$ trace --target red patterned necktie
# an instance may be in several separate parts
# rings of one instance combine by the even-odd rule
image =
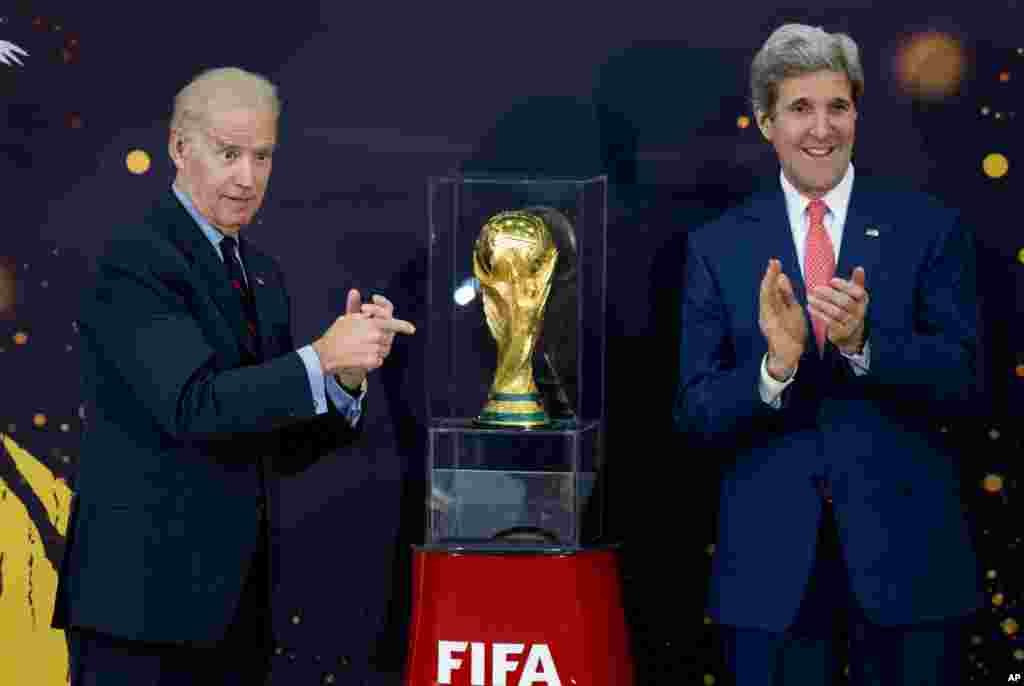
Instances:
[[[829,209],[823,200],[815,199],[810,202],[807,208],[809,227],[806,239],[804,261],[804,280],[809,294],[818,286],[827,286],[835,272],[835,255],[832,243],[824,225],[824,218]],[[826,325],[818,319],[812,319],[813,328],[819,351],[819,355],[823,353],[826,329]]]

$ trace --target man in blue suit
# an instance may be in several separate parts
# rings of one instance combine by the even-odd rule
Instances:
[[[261,684],[267,680],[272,639],[270,597],[275,575],[276,506],[280,475],[297,473],[356,437],[365,403],[367,372],[384,363],[396,333],[412,334],[413,325],[393,317],[392,304],[380,295],[364,305],[357,291],[349,292],[346,312],[314,343],[296,348],[290,332],[290,305],[280,266],[240,234],[261,205],[271,170],[280,107],[275,87],[261,77],[236,68],[205,71],[177,94],[168,147],[177,172],[172,188],[140,222],[114,232],[98,262],[94,283],[85,293],[80,321],[83,370],[88,419],[53,624],[69,632],[72,686],[231,684]]]
[[[942,420],[965,410],[977,388],[977,312],[971,235],[955,213],[926,196],[855,176],[851,158],[864,80],[857,47],[850,37],[800,25],[785,25],[772,34],[752,62],[751,83],[756,124],[777,153],[782,172],[770,188],[689,236],[682,315],[681,374],[675,421],[707,455],[722,455],[724,467],[710,597],[710,614],[723,625],[727,662],[738,684],[829,684],[835,672],[833,638],[849,635],[851,684],[956,684],[958,673],[955,622],[980,606],[976,561],[963,515],[955,464],[937,436]]]

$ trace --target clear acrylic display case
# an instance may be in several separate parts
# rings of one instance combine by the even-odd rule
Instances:
[[[426,381],[429,422],[427,544],[460,545],[518,545],[530,547],[577,547],[601,540],[604,502],[601,478],[605,397],[605,336],[607,183],[605,177],[578,179],[474,177],[431,178],[428,188],[429,266],[429,317]],[[559,252],[539,338],[533,356],[533,375],[550,423],[532,429],[483,427],[474,421],[487,401],[497,363],[497,347],[487,325],[473,268],[473,248],[484,224],[500,211],[551,208],[565,218],[554,236]]]

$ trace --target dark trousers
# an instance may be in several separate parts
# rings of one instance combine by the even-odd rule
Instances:
[[[147,643],[115,637],[83,628],[69,628],[71,686],[259,686],[268,682],[272,644],[272,626],[268,592],[267,565],[267,544],[265,539],[254,557],[238,607],[224,639],[214,647],[198,647]]]
[[[829,685],[844,670],[839,658],[845,655],[849,662],[849,685],[855,686],[952,686],[959,683],[961,668],[957,626],[949,621],[902,627],[884,627],[872,624],[865,616],[850,588],[848,571],[843,559],[832,507],[826,503],[819,532],[814,566],[795,621],[788,631],[780,634],[754,629],[726,627],[723,636],[727,664],[738,686],[806,686]]]

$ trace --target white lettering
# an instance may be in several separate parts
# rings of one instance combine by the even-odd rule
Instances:
[[[516,655],[522,652],[524,648],[524,644],[512,644],[496,643],[492,645],[492,686],[507,686],[507,674],[513,671],[517,668],[518,664],[515,660],[508,659],[512,655]]]
[[[486,686],[485,677],[485,643],[473,642],[471,646],[471,686]]]
[[[462,659],[453,657],[455,653],[461,653],[465,651],[467,647],[467,642],[457,641],[448,641],[440,640],[438,646],[438,656],[437,679],[438,683],[445,685],[452,683],[452,672],[462,667]]]
[[[518,686],[529,686],[533,684],[546,684],[550,686],[561,686],[561,682],[556,669],[552,655],[549,648],[546,644],[533,644],[530,649]]]

